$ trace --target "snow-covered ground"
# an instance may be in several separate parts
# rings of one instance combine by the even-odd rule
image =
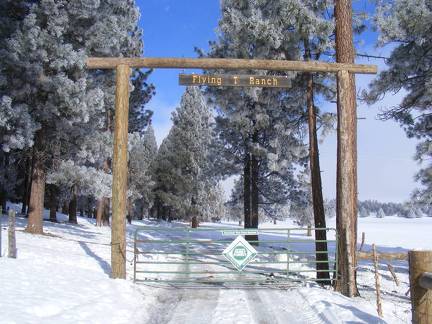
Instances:
[[[18,259],[0,258],[0,323],[348,323],[379,323],[375,308],[374,279],[370,263],[360,263],[358,282],[361,294],[359,298],[349,299],[332,291],[315,287],[299,286],[282,289],[179,289],[149,285],[134,285],[132,281],[132,233],[138,225],[169,226],[165,223],[137,222],[128,226],[128,280],[113,280],[109,278],[110,248],[110,228],[97,228],[91,219],[79,218],[79,225],[44,223],[47,235],[39,236],[24,233],[25,218],[18,218],[17,244]],[[427,228],[432,226],[432,218],[406,219],[388,217],[383,219],[368,218],[360,219],[359,231],[365,231],[367,244],[376,243],[379,250],[386,249],[430,248],[432,244]],[[405,296],[408,286],[407,263],[392,263],[402,284],[396,287],[384,263],[382,266],[382,286],[384,301],[384,323],[408,323],[410,319],[409,297]],[[6,217],[2,217],[3,257],[6,251]],[[271,228],[274,224],[263,224],[264,228]],[[64,220],[66,216],[59,214],[59,219]],[[284,227],[293,224],[277,224]]]

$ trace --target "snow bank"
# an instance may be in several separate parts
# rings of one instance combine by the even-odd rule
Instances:
[[[24,219],[18,219],[17,245],[18,249],[18,259],[0,258],[0,270],[1,284],[0,293],[1,323],[143,323],[144,316],[143,309],[144,302],[142,294],[138,292],[130,281],[120,280],[113,280],[109,278],[110,243],[110,228],[98,228],[84,219],[79,219],[80,225],[53,224],[45,223],[45,230],[55,236],[37,236],[22,232],[24,225]],[[5,246],[6,228],[3,226],[3,247]],[[5,225],[5,216],[3,220]]]
[[[393,264],[402,285],[396,287],[384,264],[381,265],[384,317],[384,322],[376,316],[373,272],[370,263],[361,264],[357,273],[361,298],[350,299],[332,291],[319,288],[294,287],[290,289],[189,289],[171,289],[154,285],[133,285],[132,280],[132,234],[137,225],[166,226],[186,226],[180,223],[135,222],[128,226],[128,280],[113,280],[109,278],[110,248],[110,228],[96,228],[92,220],[78,218],[79,225],[45,223],[45,231],[51,235],[37,236],[23,232],[26,220],[18,217],[17,236],[18,259],[0,258],[0,323],[204,323],[380,323],[408,323],[410,316],[409,297],[405,296],[408,286],[408,270],[404,262]],[[428,225],[432,225],[432,219],[407,219],[387,217],[383,219],[369,218],[360,221],[360,231],[365,227],[367,243],[375,242],[381,247],[408,249],[411,242],[429,244]],[[3,249],[6,245],[6,218],[2,217]],[[277,223],[278,227],[293,227],[292,223]],[[397,229],[404,234],[402,238],[393,234]],[[262,224],[263,228],[273,228],[275,224]],[[225,226],[225,224],[201,224],[207,226]],[[208,233],[209,237],[216,238],[221,234]],[[63,220],[68,218],[64,215],[59,215],[58,219]],[[151,238],[151,233],[142,233],[146,237]]]

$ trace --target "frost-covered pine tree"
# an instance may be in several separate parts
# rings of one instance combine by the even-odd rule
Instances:
[[[33,136],[36,126],[29,113],[26,105],[14,105],[13,101],[8,91],[8,82],[7,75],[9,71],[7,65],[3,60],[6,54],[7,42],[19,27],[21,22],[28,13],[31,2],[20,0],[5,0],[0,2],[0,57],[2,57],[2,63],[0,66],[0,205],[6,211],[6,201],[9,199],[18,199],[26,187],[26,182],[24,185],[21,173],[29,172],[25,169],[27,157],[26,152],[21,155],[18,151],[23,150],[28,151],[33,144]]]
[[[53,162],[53,142],[60,143],[61,151],[55,158],[65,161],[72,160],[80,165],[78,154],[82,147],[97,147],[110,142],[109,136],[104,136],[103,131],[110,133],[113,115],[112,110],[114,99],[114,79],[113,74],[96,71],[88,73],[85,69],[85,56],[139,56],[142,51],[142,35],[138,25],[139,12],[133,0],[119,2],[110,0],[102,1],[62,1],[42,0],[37,2],[32,1],[27,15],[20,24],[6,45],[5,54],[7,93],[11,100],[12,107],[19,112],[19,108],[31,110],[32,123],[37,126],[34,136],[34,145],[31,205],[28,228],[32,232],[42,233],[42,215],[45,178],[48,168],[58,167]],[[145,119],[146,113],[141,106],[152,92],[144,82],[146,77],[139,78],[140,72],[135,72],[133,77],[134,93],[132,104],[132,109],[137,112],[141,112]],[[83,164],[100,169],[98,165],[107,165],[109,155],[105,155],[102,161],[94,161],[94,156]],[[98,153],[87,152],[88,157]],[[98,143],[93,142],[99,139],[103,140]]]
[[[212,181],[205,181],[205,187],[199,192],[197,205],[199,212],[200,217],[201,215],[201,220],[206,221],[217,221],[223,219],[225,216],[225,206],[224,191],[221,185],[217,183],[213,183]]]
[[[188,87],[182,97],[181,103],[172,116],[173,125],[167,137],[161,145],[156,162],[155,177],[156,177],[155,200],[158,217],[177,217],[189,219],[193,217],[202,218],[203,214],[202,207],[206,205],[202,200],[206,195],[204,194],[212,180],[209,176],[211,169],[209,158],[209,152],[212,136],[211,122],[212,116],[199,89],[195,87]]]
[[[85,47],[87,56],[97,56],[130,57],[141,56],[143,51],[142,30],[138,27],[139,11],[134,0],[121,1],[108,0],[94,3],[96,7],[92,9],[92,16],[87,17],[84,24],[79,25],[81,29],[76,33],[85,35]],[[100,126],[92,131],[102,133],[96,136],[90,132],[87,137],[87,141],[93,142],[95,138],[111,138],[110,150],[112,146],[112,134],[114,122],[115,77],[113,71],[92,71],[87,75],[92,87],[103,89],[103,111],[94,117],[94,123]],[[133,69],[131,79],[132,91],[130,97],[129,132],[143,132],[151,116],[151,112],[144,109],[144,105],[149,101],[154,92],[154,87],[146,82],[149,72]],[[109,224],[110,194],[97,200],[97,225]],[[93,165],[103,172],[111,175],[111,151],[109,155],[101,156],[96,160]],[[85,10],[86,0],[77,9],[78,18],[81,10]],[[96,147],[93,143],[87,146]],[[103,146],[106,141],[101,142]]]
[[[332,218],[336,217],[336,200],[334,199],[328,200],[330,199],[326,199],[324,202],[325,210],[325,214],[327,218]]]
[[[432,81],[430,70],[432,59],[429,53],[432,46],[432,35],[430,31],[430,23],[432,19],[432,7],[429,0],[393,0],[389,1],[378,1],[375,18],[375,24],[379,32],[378,46],[384,46],[390,44],[394,46],[389,58],[386,60],[387,70],[382,71],[370,85],[370,91],[363,94],[368,103],[378,102],[386,94],[392,94],[404,90],[405,94],[402,100],[398,105],[390,107],[381,114],[382,118],[387,119],[392,118],[399,122],[406,131],[408,137],[415,137],[422,141],[417,147],[416,159],[421,162],[426,160],[426,166],[417,173],[417,180],[423,186],[414,192],[415,199],[420,199],[427,204],[432,203],[432,166],[431,162],[432,152],[432,131],[430,126],[432,122],[432,95],[430,90]]]
[[[31,117],[37,128],[34,136],[33,167],[30,208],[27,230],[33,233],[42,233],[42,219],[44,204],[47,154],[51,146],[50,140],[57,138],[57,134],[64,136],[73,131],[74,124],[88,121],[91,108],[85,100],[86,84],[84,65],[85,58],[82,50],[75,49],[66,39],[69,21],[66,1],[59,1],[55,2],[46,0],[33,4],[28,14],[8,42],[5,52],[5,61],[8,68],[7,79],[8,84],[7,91],[12,100],[13,105],[24,107],[31,113]],[[45,23],[50,20],[50,24]]]
[[[14,104],[12,99],[8,90],[8,65],[2,60],[0,67],[0,147],[3,151],[8,152],[12,149],[23,149],[33,144],[33,136],[36,126],[30,115],[26,105]],[[7,54],[7,40],[12,37],[14,33],[18,30],[23,19],[28,14],[31,1],[15,0],[3,0],[0,4],[0,57],[4,58]]]
[[[359,212],[359,216],[360,218],[364,218],[369,216],[368,214],[368,210],[367,212],[366,208],[362,207],[360,207]]]
[[[208,89],[208,94],[218,113],[216,120],[216,129],[219,146],[223,148],[220,155],[219,168],[224,175],[243,174],[243,199],[245,227],[258,227],[259,201],[266,195],[267,190],[259,190],[260,182],[267,178],[282,184],[289,179],[293,165],[307,155],[303,142],[300,138],[305,120],[303,106],[299,102],[304,94],[271,89],[251,88],[222,88],[212,87]],[[300,51],[296,43],[289,41],[285,43],[284,35],[288,34],[288,25],[281,21],[279,25],[271,22],[276,18],[269,14],[276,3],[272,1],[267,3],[227,0],[221,2],[222,14],[218,28],[219,36],[217,42],[211,43],[210,51],[205,55],[213,57],[252,59],[299,59]],[[242,71],[242,73],[264,75],[268,72],[258,71]],[[296,77],[296,73],[286,73],[287,79],[292,80]],[[272,200],[270,193],[265,199]],[[284,189],[280,193],[287,193]]]
[[[382,208],[380,208],[377,213],[376,216],[378,218],[384,218],[386,216]]]
[[[294,220],[299,226],[312,226],[314,219],[312,197],[312,193],[310,183],[310,175],[308,169],[306,171],[298,175],[299,179],[299,184],[298,188],[295,193],[295,197],[292,198],[290,204],[290,218]]]
[[[157,152],[157,146],[153,128],[151,123],[143,135],[137,132],[130,134],[129,145],[129,171],[128,176],[129,180],[128,187],[128,212],[130,220],[136,213],[139,219],[142,219],[147,210],[152,207],[153,199],[153,194],[152,190],[154,185],[152,177],[152,165],[154,162]]]
[[[423,213],[420,207],[418,207],[415,209],[416,217],[417,218],[421,218],[423,217]]]
[[[239,221],[240,226],[244,218],[243,193],[243,181],[242,176],[234,181],[234,184],[230,194],[230,198],[226,203],[228,218],[228,220],[232,220]]]

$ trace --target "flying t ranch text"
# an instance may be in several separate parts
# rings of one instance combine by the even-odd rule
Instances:
[[[201,85],[206,86],[228,86],[251,87],[265,87],[282,88],[291,86],[291,82],[287,77],[281,76],[268,76],[246,75],[212,75],[190,74],[179,74],[179,84],[181,85],[194,86],[192,85],[199,86]]]

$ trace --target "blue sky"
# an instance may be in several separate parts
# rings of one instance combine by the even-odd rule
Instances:
[[[381,108],[397,104],[401,98],[401,94],[387,96],[383,101],[372,107],[358,104],[358,116],[367,118],[358,122],[358,158],[359,196],[360,200],[373,199],[384,201],[406,201],[416,185],[412,178],[419,167],[413,160],[416,142],[407,138],[401,128],[392,121],[381,122],[375,118]],[[194,47],[207,49],[209,40],[215,40],[215,32],[220,15],[219,0],[136,0],[141,12],[141,26],[144,30],[144,55],[151,57],[195,57]],[[153,123],[158,143],[166,136],[171,126],[170,116],[172,111],[178,106],[184,88],[178,85],[178,74],[183,71],[174,69],[154,71],[150,79],[156,86],[156,94],[147,107],[154,111]],[[324,196],[332,199],[335,195],[336,159],[336,137],[334,133],[326,138],[320,148],[321,164]],[[357,40],[358,53],[388,54],[388,50],[375,49],[376,33],[370,29]],[[362,75],[356,77],[357,90],[366,88],[374,76]],[[355,1],[355,8],[371,12],[370,1]],[[377,64],[381,70],[385,66],[383,60],[374,60],[358,59],[357,63]],[[230,181],[224,186],[229,191]],[[335,107],[329,106],[329,111],[335,111]]]

